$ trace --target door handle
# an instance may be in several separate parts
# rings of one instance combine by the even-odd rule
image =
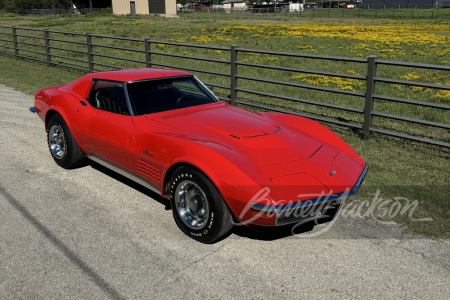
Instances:
[[[79,101],[82,105],[83,106],[87,106],[87,103],[84,101]]]

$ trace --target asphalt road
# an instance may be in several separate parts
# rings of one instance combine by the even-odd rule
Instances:
[[[351,218],[339,218],[330,230],[316,237],[304,238],[312,232],[292,236],[283,232],[259,232],[239,227],[228,238],[213,245],[203,245],[185,236],[175,224],[165,202],[156,195],[129,182],[95,165],[69,171],[59,168],[53,161],[47,148],[43,123],[27,109],[33,105],[33,98],[0,85],[0,299],[281,299],[450,299],[450,240],[440,241],[404,235],[398,226],[387,226],[371,219]]]

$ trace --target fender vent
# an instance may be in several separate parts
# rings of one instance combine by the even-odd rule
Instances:
[[[155,165],[143,159],[139,158],[137,167],[139,173],[157,182],[160,182],[160,173],[159,168]]]

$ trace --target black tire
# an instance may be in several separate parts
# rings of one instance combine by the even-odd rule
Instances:
[[[58,113],[57,115],[52,116],[48,123],[47,128],[47,140],[50,152],[53,158],[58,165],[63,168],[68,169],[72,169],[81,166],[84,162],[84,154],[79,147],[72,135],[67,125],[62,117]]]
[[[206,176],[196,169],[189,167],[181,167],[175,171],[170,182],[170,198],[173,215],[176,223],[183,232],[190,237],[202,243],[213,243],[226,236],[231,230],[233,226],[232,216],[222,197],[212,182]]]

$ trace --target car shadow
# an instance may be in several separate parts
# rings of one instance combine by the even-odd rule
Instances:
[[[318,225],[313,221],[299,225],[295,223],[294,224],[277,227],[249,226],[246,226],[242,224],[238,224],[233,227],[232,231],[220,239],[213,243],[216,243],[227,238],[232,234],[236,234],[238,236],[255,240],[268,241],[272,241],[285,238],[291,236],[308,232],[314,229],[314,225]],[[153,199],[157,202],[165,206],[165,210],[171,210],[170,201],[157,193],[112,170],[93,161],[88,161],[86,165],[132,188]]]
[[[171,208],[169,200],[164,198],[159,194],[149,189],[118,173],[93,161],[88,161],[87,165],[98,171],[103,173],[108,176],[130,187],[153,199],[157,202],[165,206],[165,210],[171,210]]]
[[[238,236],[256,240],[268,241],[272,241],[307,232],[312,231],[316,223],[313,221],[299,225],[295,224],[278,227],[247,226],[243,225],[235,225],[232,232]]]

